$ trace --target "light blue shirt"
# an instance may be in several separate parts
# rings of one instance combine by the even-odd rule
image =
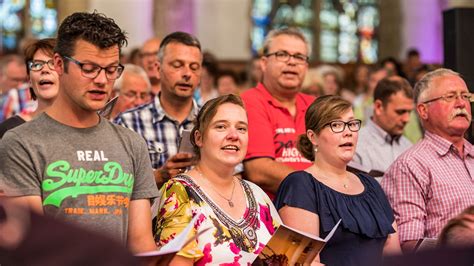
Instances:
[[[366,124],[359,132],[359,137],[353,161],[364,166],[365,167],[374,170],[385,172],[388,168],[395,160],[395,159],[413,145],[407,138],[402,135],[399,137],[394,138],[373,122],[373,119],[368,119]]]

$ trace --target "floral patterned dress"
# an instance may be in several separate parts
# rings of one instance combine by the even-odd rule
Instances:
[[[183,174],[175,177],[164,184],[160,191],[157,225],[155,239],[159,247],[166,244],[180,233],[196,215],[200,216],[195,223],[190,238],[198,235],[196,239],[184,247],[178,254],[185,257],[194,259],[196,265],[250,265],[255,259],[281,223],[279,216],[270,199],[259,187],[252,183],[244,180],[238,180],[246,195],[247,207],[242,219],[235,220],[220,209],[192,179],[187,175]]]

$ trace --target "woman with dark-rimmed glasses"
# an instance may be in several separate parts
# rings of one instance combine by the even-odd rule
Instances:
[[[328,265],[369,265],[380,264],[383,253],[399,253],[400,249],[396,225],[390,205],[382,189],[375,179],[365,174],[353,174],[347,170],[347,165],[352,159],[355,152],[361,121],[354,118],[351,103],[338,96],[323,96],[314,101],[308,109],[305,117],[306,131],[298,140],[298,148],[302,155],[309,160],[313,161],[313,165],[303,171],[294,172],[285,178],[279,188],[275,202],[283,223],[295,228],[324,238],[341,218],[342,222],[334,235],[317,258],[314,264],[322,263]]]

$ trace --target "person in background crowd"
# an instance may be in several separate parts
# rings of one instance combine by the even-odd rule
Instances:
[[[139,66],[131,64],[125,64],[123,73],[116,81],[114,85],[114,93],[111,97],[118,96],[117,101],[112,111],[111,118],[115,118],[118,114],[128,110],[146,103],[150,102],[151,98],[151,85],[146,72]]]
[[[405,73],[403,72],[401,64],[393,57],[389,57],[382,59],[380,63],[383,68],[387,70],[388,77],[389,76],[399,76],[403,78],[405,78]]]
[[[447,221],[474,203],[474,147],[463,137],[471,123],[471,106],[472,96],[460,75],[452,70],[441,68],[425,75],[416,85],[414,89],[414,98],[418,115],[425,130],[425,135],[423,139],[399,157],[386,172],[381,183],[394,211],[399,229],[402,248],[406,251],[413,250],[418,240],[425,238],[436,238]]]
[[[12,89],[16,89],[20,87],[24,84],[28,82],[27,73],[24,62],[24,59],[19,55],[13,54],[9,54],[11,55],[7,55],[0,59],[0,94],[5,94],[8,90]]]
[[[416,48],[412,48],[407,51],[407,53],[406,60],[404,66],[404,74],[405,72],[407,78],[411,83],[413,86],[416,76],[416,70],[420,68],[422,65],[420,53]]]
[[[230,70],[221,70],[218,75],[216,79],[216,87],[219,94],[220,95],[235,94],[239,94],[238,80],[237,76],[234,71]]]
[[[275,231],[281,222],[277,213],[270,199],[257,185],[234,176],[234,168],[241,163],[245,156],[248,142],[248,125],[247,116],[242,100],[237,96],[230,94],[210,100],[202,108],[197,117],[196,122],[191,134],[191,140],[198,158],[198,162],[194,168],[185,174],[177,175],[163,186],[160,191],[160,201],[159,205],[156,240],[159,246],[165,245],[185,228],[194,217],[199,216],[191,235],[197,238],[177,253],[170,265],[225,265],[229,264],[242,265],[248,265],[253,262]]]
[[[142,60],[140,53],[140,48],[133,48],[129,53],[127,59],[127,63],[129,64],[138,65],[136,66],[141,66],[141,58]]]
[[[204,52],[203,55],[202,72],[201,77],[200,86],[195,90],[194,97],[199,106],[202,106],[205,102],[218,96],[219,94],[215,86],[216,82],[216,78],[219,72],[217,59],[214,55],[209,52]]]
[[[298,148],[303,156],[314,163],[303,171],[297,171],[287,176],[280,185],[275,201],[275,205],[278,210],[284,224],[301,231],[317,235],[324,238],[341,218],[341,223],[316,260],[327,265],[380,265],[382,254],[395,254],[401,252],[397,232],[397,228],[391,207],[381,187],[375,179],[364,174],[353,174],[346,169],[355,152],[361,121],[354,118],[351,103],[338,96],[321,96],[312,103],[306,113],[306,134],[302,134],[298,140]]]
[[[349,81],[350,83],[350,88],[358,98],[359,94],[360,95],[364,93],[368,90],[369,76],[369,66],[365,64],[357,64],[354,69],[353,75]]]
[[[161,92],[154,97],[152,102],[121,114],[113,122],[131,129],[141,135],[147,143],[152,166],[154,170],[156,183],[160,186],[170,178],[184,171],[194,164],[191,153],[178,152],[178,144],[183,130],[192,128],[194,119],[198,111],[198,105],[193,99],[193,94],[200,81],[202,58],[201,47],[198,39],[190,34],[182,32],[174,32],[165,37],[161,43],[158,54],[161,83]]]
[[[48,38],[46,39],[36,40],[27,45],[24,52],[25,60],[25,64],[27,67],[29,82],[30,86],[29,91],[32,99],[38,101],[37,108],[31,113],[24,113],[10,117],[0,124],[0,140],[6,131],[16,127],[30,120],[40,114],[53,103],[58,93],[59,85],[58,75],[54,69],[53,52],[54,47],[56,44],[56,40],[52,38]]]
[[[152,96],[157,95],[161,89],[160,80],[161,80],[159,68],[158,57],[158,52],[160,47],[161,39],[157,37],[154,37],[147,40],[142,46],[140,50],[141,65],[147,73],[148,77],[152,87],[151,88]]]
[[[398,76],[393,76],[382,79],[377,85],[374,92],[374,103],[373,107],[374,111],[373,115],[359,133],[359,139],[353,161],[372,170],[376,170],[383,173],[399,155],[409,148],[412,144],[403,134],[404,129],[410,118],[410,115],[414,108],[413,95],[412,87],[406,79]]]
[[[129,130],[111,123],[96,113],[102,109],[111,95],[114,81],[121,75],[123,68],[119,61],[120,50],[127,42],[125,34],[111,18],[99,13],[87,13],[77,12],[65,18],[59,27],[54,57],[54,66],[59,78],[59,92],[53,104],[34,120],[8,131],[0,142],[0,187],[8,187],[4,194],[12,197],[12,201],[40,213],[56,217],[105,235],[127,247],[134,253],[155,250],[156,247],[151,230],[151,219],[150,200],[158,195],[145,143],[140,136]]]
[[[21,112],[22,110],[26,109],[25,104],[31,100],[28,90],[25,88],[28,81],[27,73],[23,57],[15,54],[7,55],[0,59],[0,122],[1,122],[10,117]]]
[[[388,71],[384,68],[375,66],[370,69],[369,76],[368,89],[362,94],[356,97],[353,102],[354,110],[354,114],[356,118],[362,120],[364,126],[366,121],[372,116],[373,112],[373,94],[376,87],[379,81],[388,76]]]
[[[315,97],[301,93],[301,87],[308,68],[308,62],[310,51],[309,44],[301,32],[293,28],[284,28],[271,31],[267,36],[264,43],[263,55],[260,60],[263,73],[262,83],[253,88],[242,93],[242,98],[248,111],[249,121],[249,145],[246,157],[244,161],[245,174],[249,180],[255,183],[269,193],[275,193],[282,179],[296,169],[306,169],[311,163],[299,154],[295,145],[297,136],[304,132],[304,114]]]

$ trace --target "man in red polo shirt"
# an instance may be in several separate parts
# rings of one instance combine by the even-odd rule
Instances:
[[[281,181],[291,172],[304,169],[312,165],[296,150],[296,142],[299,135],[305,133],[305,125],[304,118],[307,108],[313,101],[314,97],[300,93],[302,83],[308,68],[308,56],[310,52],[310,47],[302,32],[292,28],[272,30],[267,36],[264,44],[263,55],[261,59],[261,66],[263,73],[263,80],[255,87],[241,94],[247,109],[249,122],[249,142],[247,154],[244,162],[245,174],[249,180],[257,184],[270,194],[275,193]]]

